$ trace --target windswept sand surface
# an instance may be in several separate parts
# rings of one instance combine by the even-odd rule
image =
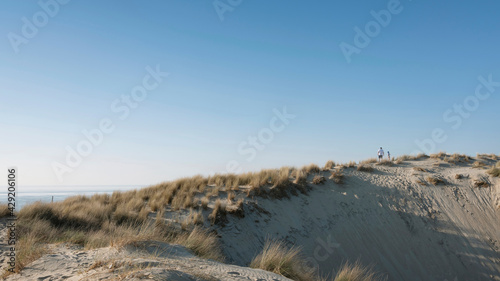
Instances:
[[[281,199],[255,197],[246,201],[243,218],[231,215],[221,224],[212,226],[218,233],[229,265],[199,258],[181,246],[151,241],[140,242],[123,248],[105,248],[93,250],[83,250],[75,246],[63,245],[52,245],[52,251],[26,267],[20,275],[10,276],[7,280],[260,280],[290,280],[281,276],[260,270],[251,269],[247,267],[253,257],[260,252],[267,238],[284,240],[290,245],[300,246],[309,264],[318,267],[323,274],[334,274],[342,262],[359,260],[363,265],[372,265],[377,272],[384,274],[391,280],[425,281],[500,280],[500,179],[487,176],[484,169],[473,169],[471,163],[448,164],[438,159],[425,159],[414,161],[406,161],[393,167],[370,164],[374,168],[374,172],[362,172],[352,168],[344,168],[345,184],[335,184],[331,179],[320,185],[311,185],[312,175],[308,178],[311,189],[307,195],[302,194]],[[434,186],[425,179],[429,176],[442,179],[446,184]],[[490,183],[489,187],[474,187],[475,179]],[[413,167],[420,167],[426,171],[416,171]],[[166,213],[166,217],[175,217],[174,213]],[[327,179],[330,172],[321,172]],[[461,179],[454,178],[458,174],[463,175]]]
[[[318,266],[323,274],[330,274],[344,261],[354,261],[358,259],[365,265],[373,264],[376,271],[388,275],[389,280],[500,280],[500,180],[486,176],[484,169],[473,169],[470,164],[451,165],[434,159],[410,161],[392,167],[372,165],[376,169],[372,172],[361,172],[353,168],[344,168],[345,184],[339,185],[330,180],[323,185],[314,186],[310,194],[281,200],[258,199],[258,207],[247,209],[245,219],[231,218],[220,233],[228,256],[237,264],[246,265],[261,248],[267,237],[284,239],[291,245],[301,245],[310,265]],[[421,185],[417,180],[424,182],[427,176],[442,178],[447,184],[435,186],[431,184]],[[491,183],[491,187],[483,188],[474,187],[475,179],[482,179]],[[423,167],[427,172],[415,171],[412,167]],[[462,174],[464,179],[455,179],[455,174]],[[440,167],[434,166],[438,162],[442,163]],[[330,173],[324,172],[325,178]]]

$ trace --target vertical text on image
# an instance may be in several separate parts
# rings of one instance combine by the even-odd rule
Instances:
[[[8,184],[7,191],[7,196],[8,208],[10,215],[7,220],[7,238],[8,248],[5,255],[7,256],[8,271],[13,273],[15,271],[16,263],[16,244],[17,240],[16,233],[16,220],[15,207],[17,183],[17,168],[13,167],[8,168],[8,176],[7,180]]]

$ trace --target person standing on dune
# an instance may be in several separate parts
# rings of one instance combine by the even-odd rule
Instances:
[[[390,153],[388,150],[387,154],[389,162],[391,159]]]
[[[382,161],[384,154],[384,152],[381,146],[380,149],[378,151],[378,160],[379,162]]]

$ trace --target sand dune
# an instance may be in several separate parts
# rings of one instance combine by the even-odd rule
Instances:
[[[388,275],[389,280],[456,280],[500,280],[500,212],[499,208],[500,188],[498,178],[488,178],[482,169],[474,169],[467,165],[454,165],[444,164],[440,167],[434,166],[435,160],[414,161],[392,167],[379,166],[371,173],[357,171],[353,168],[343,170],[346,178],[344,185],[338,185],[329,180],[323,185],[314,186],[310,193],[286,200],[258,200],[259,211],[250,207],[244,219],[230,218],[226,226],[220,231],[227,255],[237,264],[247,264],[260,248],[267,236],[278,237],[293,244],[302,246],[310,264],[318,266],[324,274],[329,273],[343,261],[360,259],[363,264],[374,264],[375,269]],[[443,178],[446,183],[442,185],[422,184],[427,176]],[[491,181],[491,187],[483,188],[473,187],[476,179]],[[424,168],[429,172],[419,172],[412,169],[416,166]],[[455,179],[456,174],[462,174],[464,179]]]
[[[261,251],[266,239],[279,239],[291,246],[300,246],[307,264],[318,269],[322,274],[333,276],[343,262],[359,260],[362,265],[372,265],[374,270],[392,280],[500,280],[500,179],[486,175],[484,167],[474,168],[471,162],[448,163],[439,158],[424,158],[419,160],[405,161],[392,165],[365,164],[374,169],[368,172],[346,167],[341,168],[344,175],[344,184],[339,184],[329,180],[322,184],[312,184],[314,173],[307,177],[309,192],[279,199],[270,195],[245,197],[243,208],[244,216],[228,214],[213,225],[205,219],[205,226],[216,231],[228,264],[199,258],[182,246],[152,241],[139,241],[123,247],[109,247],[91,250],[65,244],[52,245],[50,252],[26,267],[20,274],[9,276],[7,280],[139,280],[147,279],[160,280],[290,280],[279,275],[247,267],[253,258]],[[186,214],[186,210],[166,212],[164,220],[176,223]],[[242,197],[249,187],[241,186],[238,197]],[[496,163],[495,159],[483,159],[487,166]],[[213,202],[203,213],[205,217],[209,216]],[[320,171],[327,179],[331,171]],[[435,178],[438,185],[432,184]]]

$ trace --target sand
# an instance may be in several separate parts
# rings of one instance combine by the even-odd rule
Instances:
[[[12,275],[6,280],[113,280],[192,280],[290,280],[278,275],[247,267],[252,258],[261,250],[266,239],[282,239],[289,245],[300,246],[309,265],[318,267],[323,274],[333,275],[343,262],[359,260],[362,265],[372,265],[374,270],[386,276],[388,280],[458,280],[500,280],[500,179],[487,176],[484,169],[471,168],[471,163],[448,164],[438,159],[427,159],[407,161],[391,167],[370,164],[376,169],[372,172],[362,172],[352,168],[344,168],[345,184],[335,184],[331,179],[321,185],[315,185],[309,182],[311,189],[307,195],[302,194],[281,199],[256,197],[247,201],[244,208],[245,214],[244,218],[228,215],[225,224],[212,226],[218,232],[228,264],[198,258],[182,246],[150,241],[145,241],[122,248],[110,247],[92,250],[84,250],[76,246],[66,245],[53,245],[51,253],[44,256],[24,269],[21,274]],[[427,176],[444,179],[445,184],[434,186],[426,181]],[[491,186],[479,188],[474,186],[475,179],[488,182]],[[413,166],[424,168],[425,172],[413,170]],[[456,174],[464,175],[462,179],[455,179]],[[329,171],[321,172],[328,178]],[[100,266],[92,268],[97,262]]]
[[[342,262],[360,260],[363,265],[373,265],[376,271],[386,274],[389,280],[500,280],[500,180],[486,176],[484,169],[472,169],[469,164],[450,165],[434,159],[410,161],[393,167],[377,166],[373,172],[362,172],[352,168],[343,169],[346,179],[344,185],[339,185],[330,180],[323,185],[314,186],[311,193],[286,200],[257,200],[260,211],[249,208],[244,219],[230,218],[228,223],[220,233],[228,255],[235,264],[247,264],[268,237],[284,239],[291,245],[300,245],[310,264],[319,267],[324,274],[333,274]],[[446,181],[445,185],[419,184],[418,180],[425,182],[427,176],[439,177]],[[476,188],[473,181],[477,179],[484,179],[492,184],[486,188]],[[422,167],[429,172],[414,171],[412,167]],[[456,174],[464,174],[464,179],[455,179]],[[433,165],[441,162],[441,168]]]

